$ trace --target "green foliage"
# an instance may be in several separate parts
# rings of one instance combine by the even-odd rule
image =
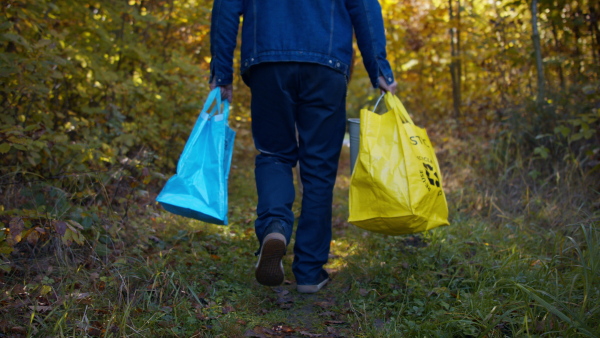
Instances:
[[[104,207],[97,224],[119,212],[123,218],[132,202],[149,197],[174,170],[176,161],[207,91],[209,51],[208,40],[211,1],[204,0],[100,0],[92,2],[69,0],[11,0],[1,9],[4,20],[0,25],[0,147],[0,187],[3,196],[1,216],[6,230],[11,217],[28,217],[23,210],[27,196],[45,196],[45,203],[38,198],[36,209],[44,204],[45,222],[77,220],[70,217],[74,208]],[[540,25],[548,93],[544,107],[533,105],[534,85],[528,76],[534,71],[527,3],[519,1],[497,2],[456,2],[409,3],[387,0],[382,2],[387,32],[389,57],[400,85],[400,95],[418,123],[429,128],[437,121],[444,121],[448,132],[464,138],[471,132],[492,140],[508,160],[518,156],[531,158],[538,167],[529,169],[532,176],[546,175],[548,170],[564,163],[583,174],[596,172],[599,168],[598,85],[598,5],[590,1],[540,1]],[[378,92],[366,90],[371,86],[357,54],[353,78],[349,85],[348,116],[357,116],[360,109],[373,103]],[[234,85],[236,92],[232,115],[237,124],[247,122],[249,93],[237,77]],[[449,68],[462,66],[460,116],[449,117],[453,97]],[[457,54],[451,54],[448,38],[450,29],[461,44]],[[503,168],[508,164],[489,159],[490,167]],[[37,221],[25,227],[36,225],[52,228]],[[451,17],[448,11],[449,6],[455,9]]]
[[[535,62],[531,34],[530,1],[436,1],[425,3],[409,3],[389,0],[382,2],[387,31],[389,57],[398,79],[400,96],[418,124],[430,128],[438,121],[447,126],[443,132],[467,139],[472,132],[494,142],[502,152],[509,151],[508,160],[518,156],[536,159],[536,170],[543,172],[569,164],[569,169],[584,175],[597,171],[600,160],[600,131],[598,122],[600,37],[599,4],[593,1],[540,1],[538,23],[540,29],[544,72],[547,87],[542,107],[536,104]],[[356,117],[361,107],[371,105],[372,93],[365,93],[364,70],[359,68],[350,87],[349,114]],[[453,91],[450,72],[458,61],[462,70],[460,116],[451,115]],[[452,55],[450,36],[460,40],[458,54]],[[453,7],[454,15],[450,17],[449,6]],[[501,171],[505,164],[495,167]]]
[[[488,154],[488,160],[491,164],[490,168],[499,172],[503,172],[507,166],[524,163],[533,176],[571,175],[576,172],[579,178],[594,180],[600,168],[600,111],[596,106],[600,99],[600,88],[587,84],[588,94],[584,93],[580,88],[574,86],[569,94],[557,94],[540,109],[533,103],[507,111],[507,117],[501,123],[503,129],[492,142],[494,151]]]
[[[81,216],[71,215],[78,206],[98,206],[126,208],[124,201],[133,199],[132,193],[143,193],[147,185],[157,179],[162,181],[163,173],[173,172],[177,156],[193,124],[202,100],[208,90],[206,73],[207,35],[209,24],[207,4],[200,5],[195,1],[106,1],[86,2],[70,0],[54,1],[32,0],[27,2],[11,1],[1,8],[4,20],[0,27],[0,153],[2,157],[0,180],[3,198],[0,204],[5,217],[28,217],[25,199],[39,195],[34,209],[39,213],[33,217],[47,222],[36,221],[25,225],[24,232],[38,225],[50,232],[52,222],[73,222]],[[106,219],[111,214],[101,211]]]

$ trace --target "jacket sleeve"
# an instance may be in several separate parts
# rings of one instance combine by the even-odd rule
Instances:
[[[215,0],[213,4],[210,35],[211,61],[210,67],[211,73],[209,83],[216,79],[216,85],[227,85],[232,83],[233,79],[233,55],[237,42],[237,37],[243,5],[243,0]]]
[[[393,72],[387,59],[386,48],[386,41],[381,6],[377,0],[348,0],[346,4],[354,29],[358,45],[362,55],[364,64],[374,88],[378,88],[378,76],[384,76],[386,83],[390,84],[394,82]]]

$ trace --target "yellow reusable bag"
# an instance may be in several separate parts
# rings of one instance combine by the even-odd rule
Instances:
[[[382,115],[363,109],[360,113],[360,143],[358,155],[350,183],[349,222],[367,230],[392,235],[399,235],[420,232],[449,224],[447,203],[442,186],[442,177],[433,147],[425,130],[416,126],[398,98],[390,93],[384,95],[388,112]]]

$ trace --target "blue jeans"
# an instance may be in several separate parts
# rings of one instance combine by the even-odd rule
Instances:
[[[328,259],[332,234],[331,224],[333,191],[345,128],[345,103],[347,82],[344,74],[322,65],[310,63],[276,62],[256,65],[243,75],[252,92],[251,112],[252,118],[252,130],[255,146],[260,153],[256,158],[255,174],[258,196],[257,217],[255,228],[259,243],[266,236],[265,229],[275,220],[282,224],[288,244],[293,233],[294,215],[291,209],[295,198],[292,168],[299,162],[303,194],[301,210],[295,237],[293,272],[299,285],[313,285],[318,283],[324,265]]]

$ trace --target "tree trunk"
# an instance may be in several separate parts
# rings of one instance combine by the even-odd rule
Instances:
[[[541,45],[539,33],[537,24],[537,8],[538,0],[532,0],[531,6],[532,28],[532,37],[535,55],[536,68],[537,72],[537,103],[540,107],[544,101],[545,97],[545,85],[544,72],[542,60]]]
[[[456,40],[456,44],[457,60],[456,58],[457,66],[457,90],[458,106],[460,107],[462,100],[462,75],[463,73],[462,56],[461,37],[460,39],[461,31],[461,0],[457,0],[457,20],[456,37],[455,35]]]
[[[573,57],[574,61],[575,77],[575,82],[580,83],[582,79],[581,63],[582,59],[582,52],[580,46],[581,34],[580,30],[580,26],[578,22],[581,17],[581,13],[579,9],[575,9],[575,10],[571,18],[574,23],[572,27],[574,40],[573,42],[575,49]]]
[[[557,55],[561,56],[561,49],[558,35],[558,31],[556,25],[554,21],[552,21],[552,30],[554,41],[555,53],[556,51]],[[563,66],[562,63],[557,64],[561,91],[566,94],[566,84],[563,70]]]
[[[588,3],[589,14],[590,12],[589,24],[592,37],[593,54],[596,65],[600,62],[600,30],[599,25],[600,15],[596,9],[597,4],[593,5],[590,0]]]
[[[454,117],[457,118],[460,116],[460,107],[461,103],[460,92],[460,60],[459,55],[460,51],[459,36],[458,38],[459,32],[455,27],[453,5],[453,0],[448,0],[449,8],[450,27],[449,31],[450,35],[451,59],[450,70],[452,83],[453,103]],[[457,18],[460,18],[460,14],[458,14]],[[460,13],[460,7],[457,11]]]

